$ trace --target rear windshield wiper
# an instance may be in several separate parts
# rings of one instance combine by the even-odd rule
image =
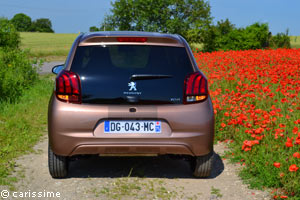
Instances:
[[[156,74],[135,74],[130,77],[130,81],[141,80],[156,79],[170,78],[174,77],[172,75]]]

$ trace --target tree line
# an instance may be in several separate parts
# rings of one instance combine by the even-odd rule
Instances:
[[[10,21],[15,27],[17,31],[22,32],[47,32],[54,33],[54,31],[52,28],[52,24],[49,18],[41,18],[34,20],[33,20],[27,15],[23,13],[19,13],[15,15],[14,16]]]
[[[290,48],[290,39],[288,35],[288,30],[286,33],[282,33],[272,36],[267,23],[255,23],[244,28],[238,28],[227,19],[219,21],[215,24],[213,24],[211,13],[211,8],[207,0],[116,0],[110,4],[112,7],[108,16],[107,14],[99,27],[95,26],[90,27],[90,32],[99,31],[138,31],[161,32],[181,35],[190,43],[199,43],[203,45],[202,51],[231,50],[260,49],[263,48]]]

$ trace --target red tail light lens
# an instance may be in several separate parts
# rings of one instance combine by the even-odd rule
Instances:
[[[185,78],[184,87],[184,104],[194,103],[204,101],[208,96],[208,87],[206,78],[199,72],[195,72],[191,74],[190,74]]]
[[[142,43],[147,42],[147,38],[145,37],[117,37],[117,41],[120,42],[140,42]]]
[[[81,103],[81,94],[80,81],[79,76],[75,73],[68,71],[63,70],[57,77],[56,80],[56,96],[59,100],[71,103]]]

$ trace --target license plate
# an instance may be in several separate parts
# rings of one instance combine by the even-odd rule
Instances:
[[[109,120],[111,121],[104,121],[104,132],[107,133],[161,133],[161,121],[113,121]]]

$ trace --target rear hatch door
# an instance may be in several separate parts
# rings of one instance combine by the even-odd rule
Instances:
[[[82,103],[96,104],[182,104],[183,96],[184,79],[188,74],[193,72],[193,68],[185,47],[145,45],[127,45],[102,45],[78,46],[71,66],[71,70],[79,75],[81,81],[82,97]]]

